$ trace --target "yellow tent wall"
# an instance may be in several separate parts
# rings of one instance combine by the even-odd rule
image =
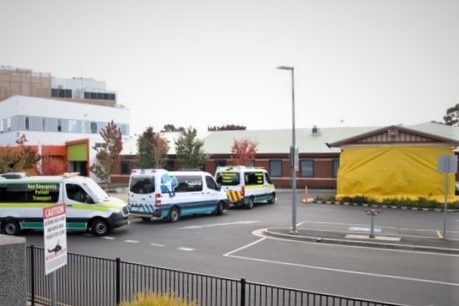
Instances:
[[[438,171],[438,161],[441,155],[454,155],[451,147],[392,146],[380,147],[346,147],[340,155],[340,167],[338,172],[337,189],[337,198],[362,196],[379,201],[388,198],[407,198],[415,200],[421,197],[439,201],[441,204],[445,199],[445,174]],[[448,201],[455,201],[455,175],[448,175]]]

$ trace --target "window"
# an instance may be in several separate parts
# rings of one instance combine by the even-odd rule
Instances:
[[[332,173],[332,177],[335,178],[336,178],[338,173],[339,167],[339,159],[334,159],[332,162],[332,168],[333,166]]]
[[[94,202],[91,198],[81,186],[76,184],[66,184],[65,189],[66,187],[67,198],[74,201],[85,203],[89,203],[94,204]]]
[[[25,117],[25,129],[28,130],[30,129],[30,122],[29,117]]]
[[[42,131],[46,131],[46,121],[43,117],[42,120]]]
[[[223,167],[227,165],[227,161],[225,160],[217,160],[215,161],[216,167]]]
[[[51,95],[52,97],[67,98],[72,98],[72,90],[70,89],[52,88],[51,91]]]
[[[76,120],[68,120],[69,128],[69,132],[74,133],[78,133],[79,131],[78,125],[78,121]]]
[[[97,132],[97,123],[95,122],[91,122],[90,124],[91,132],[92,134],[96,134]]]
[[[245,174],[245,183],[247,186],[252,185],[261,185],[263,184],[264,176],[263,172],[248,172],[246,173]]]
[[[179,193],[180,192],[199,192],[203,190],[203,184],[202,177],[200,176],[176,176],[177,182],[178,184],[175,190],[175,192]]]
[[[206,184],[209,189],[218,190],[218,187],[214,180],[211,176],[207,176],[205,177],[206,181]]]
[[[314,175],[314,161],[312,160],[304,160],[300,161],[300,176],[303,177],[313,177]]]
[[[26,184],[0,184],[0,202],[32,203],[56,203],[59,198],[59,184],[55,183],[30,183]]]
[[[155,191],[155,177],[153,176],[151,177],[131,177],[130,187],[130,191],[137,194],[147,194],[154,193]]]
[[[131,165],[129,161],[123,161],[125,160],[121,161],[120,170],[121,168],[121,174],[124,175],[129,175],[131,172]]]
[[[272,177],[282,177],[283,169],[282,161],[280,160],[270,160],[269,163],[269,172]]]
[[[58,119],[58,123],[57,130],[58,132],[62,132],[62,120],[60,119]]]

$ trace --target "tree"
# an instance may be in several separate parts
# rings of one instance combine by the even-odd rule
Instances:
[[[172,124],[165,124],[162,130],[160,131],[163,132],[183,132],[185,129],[182,127],[176,127]]]
[[[101,136],[105,142],[102,146],[96,146],[92,148],[97,151],[96,156],[99,163],[94,163],[91,167],[91,171],[100,179],[106,182],[111,186],[111,175],[114,168],[116,166],[119,164],[120,154],[123,148],[122,141],[122,136],[121,129],[112,121],[108,123],[106,127],[99,132]]]
[[[446,114],[443,118],[445,123],[445,125],[454,126],[459,126],[459,104],[456,104],[454,107],[448,108]]]
[[[155,166],[154,144],[155,140],[154,141],[155,134],[152,127],[150,126],[138,137],[137,142],[138,155],[137,162],[137,166],[140,168],[154,168]]]
[[[197,139],[197,130],[190,127],[185,130],[181,132],[181,134],[175,142],[175,145],[177,157],[183,169],[184,168],[188,168],[192,169],[197,168],[202,168],[205,164],[207,157],[204,153],[202,149],[204,142],[201,140]]]
[[[55,157],[44,157],[42,158],[41,171],[41,175],[58,175],[63,173],[67,171],[67,165],[65,161],[63,159]]]
[[[246,127],[244,126],[236,125],[232,124],[230,125],[226,125],[218,127],[216,126],[208,126],[208,131],[222,131],[239,130],[246,130]]]
[[[167,154],[170,148],[167,139],[163,138],[160,133],[155,133],[152,127],[148,127],[139,137],[137,141],[138,153],[138,158],[137,163],[138,167],[143,168],[163,168],[167,160]]]
[[[0,173],[7,172],[12,172],[27,171],[33,168],[40,159],[41,158],[30,146],[26,146],[27,140],[26,135],[18,133],[16,142],[17,146],[13,147],[5,147],[0,150]]]
[[[231,149],[231,162],[235,165],[242,165],[247,166],[254,159],[257,152],[257,143],[251,140],[247,139],[243,139],[239,140],[235,140]]]
[[[155,143],[154,150],[155,164],[156,168],[162,168],[165,166],[167,159],[167,154],[170,148],[169,143],[169,141],[158,133],[156,133],[154,137],[154,145]]]

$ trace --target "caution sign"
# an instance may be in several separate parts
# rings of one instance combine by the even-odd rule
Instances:
[[[44,208],[43,213],[44,231],[43,229],[44,237],[45,269],[45,275],[47,275],[67,264],[67,252],[66,229],[66,204],[59,204],[54,206]]]

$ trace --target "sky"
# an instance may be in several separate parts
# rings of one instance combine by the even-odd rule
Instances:
[[[158,132],[167,124],[204,131],[210,126],[241,125],[250,130],[267,129],[291,129],[295,113],[295,128],[326,127],[409,125],[432,121],[442,121],[447,109],[459,103],[459,0],[77,0],[0,0],[0,64],[50,73],[58,78],[87,77],[106,82],[107,89],[117,92],[117,101],[130,110],[130,134],[139,134],[149,126]],[[292,103],[292,80],[290,71],[278,70],[279,66],[294,66],[294,103]]]

